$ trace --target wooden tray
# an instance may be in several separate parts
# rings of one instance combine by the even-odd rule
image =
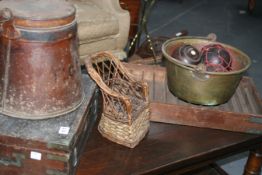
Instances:
[[[193,105],[175,97],[168,89],[166,81],[166,72],[164,67],[154,66],[131,64],[126,64],[127,67],[136,78],[148,82],[149,86],[149,93],[151,104],[151,121],[185,125],[199,127],[219,129],[238,132],[262,134],[262,101],[252,79],[248,77],[243,77],[238,88],[232,98],[227,103],[217,106],[209,106]]]

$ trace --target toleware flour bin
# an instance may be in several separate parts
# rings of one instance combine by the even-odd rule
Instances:
[[[32,0],[0,0],[1,15],[0,58],[0,113],[15,117],[27,119],[43,119],[58,116],[69,112],[77,108],[81,103],[83,99],[83,93],[80,68],[78,60],[78,46],[76,34],[77,26],[75,16],[75,8],[66,2],[58,0],[44,0],[40,1]]]
[[[243,74],[249,67],[251,63],[250,58],[246,54],[239,50],[229,45],[210,40],[210,39],[202,37],[180,37],[167,40],[162,46],[162,50],[163,54],[166,59],[167,79],[169,89],[173,94],[182,99],[186,101],[194,104],[207,105],[217,105],[222,104],[228,101],[234,93],[240,81]],[[195,47],[199,50],[204,46],[210,44],[219,44],[226,48],[232,57],[234,58],[232,64],[232,71],[228,72],[209,72],[201,70],[200,67],[193,65],[185,65],[180,61],[170,56],[175,50],[185,44],[189,44]]]

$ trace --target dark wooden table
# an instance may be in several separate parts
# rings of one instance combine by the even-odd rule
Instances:
[[[249,150],[253,150],[250,155],[249,160],[246,166],[246,171],[245,175],[258,175],[261,167],[262,159],[261,148],[262,140],[262,136],[230,132],[224,131],[183,126],[169,124],[157,123],[152,122],[150,130],[145,139],[135,148],[131,149],[118,145],[102,138],[95,127],[87,145],[85,151],[82,156],[77,173],[77,175],[85,175],[89,174],[96,175],[113,175],[117,174],[121,175],[138,174],[182,174],[187,172],[210,164],[219,159],[241,152]]]

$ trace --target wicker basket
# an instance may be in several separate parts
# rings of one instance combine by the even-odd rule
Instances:
[[[101,119],[98,126],[98,129],[101,134],[108,139],[119,144],[132,148],[136,146],[143,138],[149,130],[149,111],[148,88],[147,84],[144,82],[140,82],[136,81],[123,65],[122,65],[120,61],[111,54],[107,52],[102,52],[90,57],[85,60],[86,67],[89,74],[96,83],[97,83],[101,90],[103,97],[103,111]]]

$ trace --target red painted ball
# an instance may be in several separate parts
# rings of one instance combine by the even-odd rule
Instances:
[[[218,44],[211,44],[203,47],[200,54],[201,60],[204,64],[206,66],[206,70],[210,72],[226,72],[231,71],[232,59],[229,53],[222,45]]]

